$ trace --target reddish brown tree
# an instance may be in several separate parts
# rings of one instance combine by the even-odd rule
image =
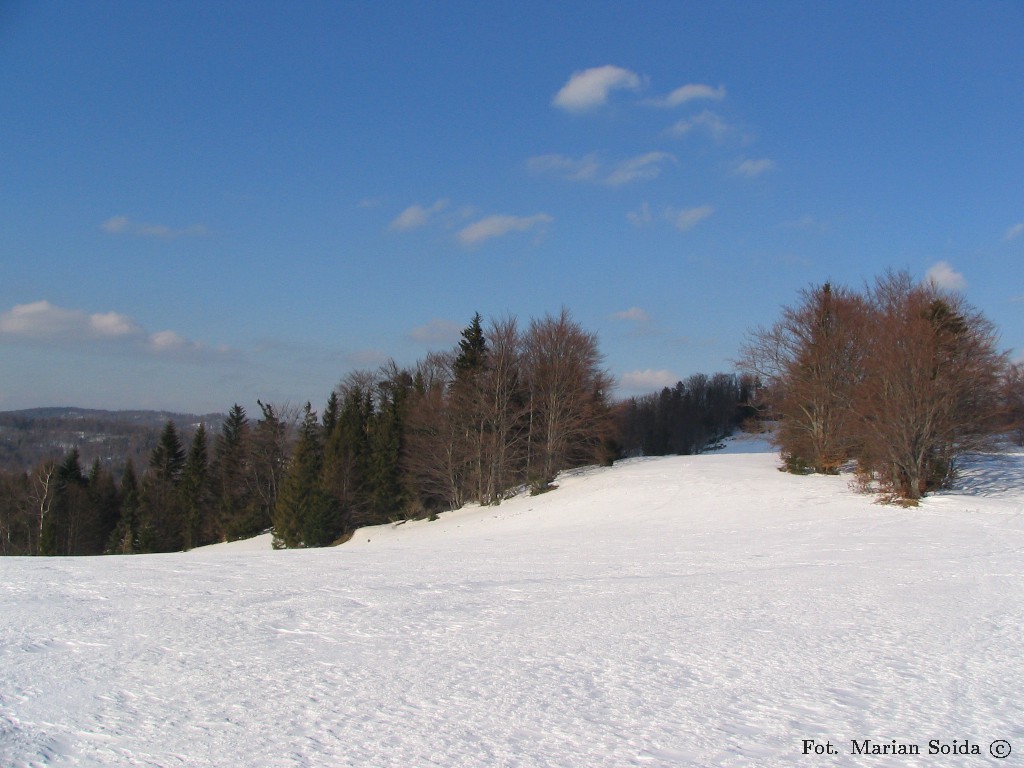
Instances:
[[[528,473],[535,490],[547,488],[558,472],[566,468],[603,460],[606,441],[613,428],[608,396],[611,386],[611,377],[602,367],[603,358],[599,350],[596,335],[586,331],[570,317],[568,310],[563,309],[559,315],[532,321],[524,340],[524,369],[529,405]]]
[[[862,469],[873,474],[893,496],[914,502],[929,490],[946,485],[954,476],[957,462],[965,453],[989,446],[1000,425],[1001,386],[1007,358],[996,349],[997,335],[993,324],[958,295],[943,291],[932,283],[916,284],[906,272],[891,272],[878,279],[870,294],[871,308],[869,330],[871,353],[867,356],[863,380],[857,385],[853,406],[857,417],[858,461]]]
[[[766,385],[763,394],[779,423],[776,439],[787,468],[793,471],[833,473],[850,457],[854,447],[855,433],[850,424],[853,392],[862,379],[867,343],[864,333],[867,312],[863,298],[845,288],[826,284],[801,291],[801,302],[783,310],[782,318],[770,328],[754,331],[741,352],[739,367],[760,379]]]

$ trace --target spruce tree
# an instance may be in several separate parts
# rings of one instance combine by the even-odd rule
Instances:
[[[186,455],[173,422],[168,421],[162,433],[158,444],[151,454],[148,471],[143,479],[140,510],[139,551],[144,552],[164,552],[181,550],[183,543],[183,517],[178,496],[178,490],[186,460]]]
[[[138,550],[140,488],[133,461],[129,458],[126,464],[119,488],[119,497],[120,517],[107,545],[107,552],[111,554],[135,554]]]
[[[210,484],[207,440],[205,427],[201,422],[194,435],[185,463],[179,490],[183,516],[183,546],[186,550],[211,542],[209,530]]]
[[[87,482],[87,492],[89,513],[87,523],[81,537],[80,550],[82,554],[94,555],[103,553],[120,517],[120,503],[116,484],[111,473],[102,467],[100,460],[96,459],[91,468]]]
[[[457,380],[468,374],[473,374],[482,370],[486,361],[487,351],[487,344],[482,325],[482,320],[480,314],[476,313],[471,322],[461,333],[461,338],[458,345],[459,351],[454,364],[454,368]]]
[[[216,440],[213,463],[214,489],[216,510],[212,526],[212,538],[221,541],[229,541],[247,533],[245,521],[249,516],[251,497],[246,478],[250,437],[249,423],[244,408],[236,403],[231,409]]]
[[[336,534],[330,498],[321,485],[323,464],[323,454],[320,429],[315,413],[307,402],[298,440],[281,485],[274,513],[274,548],[317,547],[329,544]]]
[[[367,509],[369,505],[369,487],[371,448],[369,435],[374,414],[374,408],[370,393],[360,385],[353,385],[344,392],[337,422],[333,430],[327,433],[325,439],[323,474],[323,486],[330,495],[339,518],[339,525],[342,530],[353,528],[365,523]]]

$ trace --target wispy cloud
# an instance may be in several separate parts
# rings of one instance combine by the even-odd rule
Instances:
[[[206,225],[196,224],[181,228],[174,228],[159,224],[144,223],[131,220],[128,216],[113,216],[101,223],[100,228],[109,234],[116,235],[129,235],[167,239],[172,239],[180,237],[201,237],[209,234]]]
[[[733,130],[722,117],[710,110],[704,110],[696,116],[678,121],[668,129],[667,133],[671,136],[682,137],[695,130],[705,132],[715,141],[721,141]]]
[[[641,227],[648,226],[653,223],[653,216],[649,204],[645,201],[637,211],[627,212],[626,217],[634,226]]]
[[[549,214],[539,213],[534,215],[525,217],[506,215],[491,215],[471,224],[457,233],[457,238],[463,246],[475,246],[487,240],[505,235],[514,232],[521,232],[543,227],[555,220]]]
[[[1021,236],[1024,232],[1024,222],[1020,222],[1010,227],[1006,232],[1003,239],[1005,241],[1011,241]]]
[[[561,89],[553,96],[552,105],[567,111],[576,113],[585,112],[606,104],[611,91],[623,89],[636,91],[641,87],[642,81],[639,75],[629,70],[611,65],[607,65],[575,72]]]
[[[612,318],[618,320],[644,324],[650,322],[650,317],[648,313],[641,308],[635,306],[619,312],[613,313]]]
[[[925,277],[926,281],[931,283],[941,289],[953,291],[957,291],[964,290],[967,286],[967,282],[963,274],[955,271],[951,265],[945,261],[939,261],[927,270]]]
[[[527,162],[527,169],[534,173],[551,173],[572,181],[596,181],[601,165],[594,153],[578,159],[558,154],[548,154],[530,158]]]
[[[723,84],[715,88],[705,84],[687,84],[675,89],[666,96],[650,100],[648,103],[658,107],[671,108],[696,100],[708,100],[719,101],[725,98],[727,92]]]
[[[650,180],[659,176],[665,164],[676,162],[676,157],[670,153],[655,151],[620,161],[609,169],[604,167],[596,155],[591,154],[579,159],[557,154],[544,155],[531,158],[527,161],[527,168],[534,173],[551,173],[571,181],[580,181],[613,186],[619,186],[638,181]]]
[[[762,159],[747,159],[737,162],[733,171],[734,175],[743,176],[750,178],[754,178],[774,169],[776,165],[775,161],[767,158]]]
[[[620,388],[630,392],[642,392],[660,390],[666,387],[670,387],[680,380],[678,376],[666,369],[644,369],[624,373],[620,378]]]
[[[675,161],[675,157],[669,153],[661,152],[652,152],[626,160],[618,165],[608,176],[605,183],[611,186],[619,186],[636,181],[649,180],[653,179],[660,175],[663,164]]]
[[[125,315],[112,311],[104,313],[88,313],[82,310],[59,307],[45,300],[19,305],[0,314],[0,341],[28,341],[46,344],[76,344],[104,342],[125,344],[157,354],[196,352],[210,353],[215,351],[200,343],[192,341],[170,329],[148,334],[141,325]],[[230,350],[222,349],[216,352],[226,352]]]
[[[439,199],[430,206],[425,207],[415,204],[408,207],[390,223],[389,228],[396,231],[407,231],[426,226],[438,214],[445,210],[449,205],[449,199]]]
[[[715,212],[715,208],[710,204],[681,209],[670,207],[664,207],[658,216],[654,215],[649,204],[645,201],[638,210],[627,212],[626,217],[633,225],[639,228],[651,226],[657,221],[665,221],[681,231],[687,231],[693,228],[702,221],[712,216]]]
[[[408,335],[410,339],[416,342],[430,344],[438,343],[449,344],[458,341],[462,328],[459,324],[448,320],[434,318],[427,323],[411,330]]]
[[[669,208],[665,212],[665,218],[669,221],[678,229],[682,231],[688,231],[704,220],[712,216],[715,210],[713,206],[709,205],[704,205],[680,210]]]

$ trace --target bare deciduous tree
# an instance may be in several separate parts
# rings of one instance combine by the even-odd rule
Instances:
[[[528,463],[531,482],[537,490],[547,487],[559,471],[568,467],[600,460],[604,441],[611,432],[612,422],[608,399],[612,378],[600,367],[603,361],[595,334],[586,331],[570,317],[568,310],[563,308],[559,315],[532,321],[524,340],[524,363],[530,414]]]
[[[941,290],[932,283],[916,284],[906,272],[889,273],[878,279],[871,292],[871,353],[866,359],[865,375],[857,388],[853,405],[857,417],[860,466],[877,477],[894,496],[914,502],[928,490],[947,484],[954,475],[957,459],[967,452],[987,446],[999,425],[1000,385],[1007,358],[996,350],[997,335],[993,324],[959,296]]]
[[[792,471],[808,470],[832,474],[851,455],[854,433],[849,424],[852,393],[863,377],[863,364],[867,346],[864,334],[866,311],[863,299],[849,290],[826,283],[801,292],[801,301],[795,306],[785,308],[781,319],[769,329],[761,328],[752,333],[741,353],[739,368],[759,377],[766,385],[766,395],[780,423],[776,438],[784,459]]]

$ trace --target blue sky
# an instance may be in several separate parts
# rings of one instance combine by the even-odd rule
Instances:
[[[728,371],[748,328],[771,323],[802,287],[827,280],[859,286],[892,266],[961,290],[1001,328],[1003,348],[1024,353],[1024,7],[1018,2],[299,2],[3,1],[0,17],[0,410],[52,405],[209,411],[263,400],[320,406],[345,373],[393,359],[403,365],[453,344],[474,313],[527,320],[566,308],[598,336],[621,395],[648,392],[697,372]]]

